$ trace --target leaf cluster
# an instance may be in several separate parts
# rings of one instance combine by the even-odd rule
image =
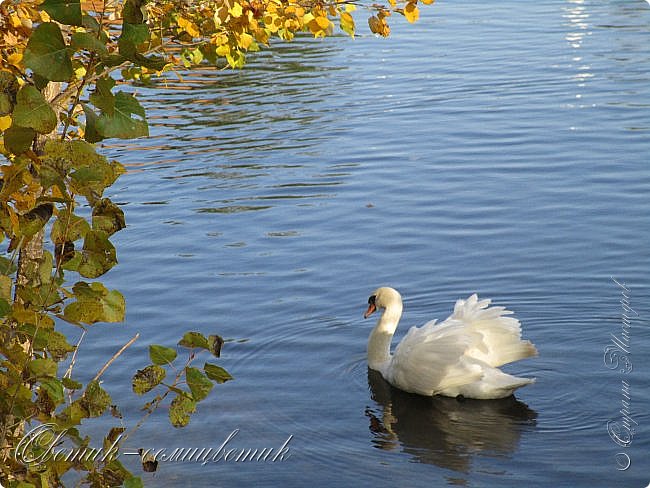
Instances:
[[[199,332],[187,332],[179,342],[177,346],[190,349],[188,359],[183,367],[177,369],[174,362],[177,358],[177,350],[172,348],[159,345],[152,345],[148,348],[151,364],[140,370],[133,376],[132,385],[133,390],[137,395],[142,395],[156,389],[163,389],[163,393],[159,393],[142,408],[150,413],[156,409],[169,394],[173,395],[169,408],[169,421],[175,427],[184,427],[189,423],[191,414],[195,412],[197,403],[205,399],[212,389],[215,383],[221,384],[233,378],[226,370],[214,363],[205,362],[202,369],[197,368],[190,365],[195,358],[197,352],[206,351],[215,357],[219,357],[223,339],[217,335],[211,335],[207,338]],[[168,377],[168,370],[176,369],[176,373],[172,383],[168,385],[162,382]]]

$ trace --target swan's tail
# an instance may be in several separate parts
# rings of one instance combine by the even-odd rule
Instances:
[[[523,378],[514,376],[503,372],[496,368],[489,368],[484,370],[484,374],[482,379],[473,383],[465,385],[459,389],[460,393],[465,396],[478,399],[490,399],[503,398],[512,395],[517,389],[535,382],[535,378]]]
[[[520,323],[515,317],[508,317],[512,312],[502,307],[490,307],[490,299],[479,300],[475,293],[466,300],[457,300],[451,318],[465,324],[477,336],[471,349],[466,351],[466,355],[476,358],[494,367],[537,355],[537,349],[530,341],[521,339],[521,328]],[[529,381],[521,378],[517,379],[524,381]]]

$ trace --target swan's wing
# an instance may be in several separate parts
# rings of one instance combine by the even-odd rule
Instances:
[[[412,327],[397,347],[386,372],[392,383],[404,390],[429,395],[467,385],[482,378],[486,366],[496,367],[506,363],[534,355],[538,352],[529,341],[522,341],[520,323],[515,318],[506,316],[512,313],[501,307],[489,307],[490,300],[478,300],[477,295],[473,295],[466,300],[458,300],[451,316],[442,323],[429,322],[420,328]]]
[[[466,335],[459,335],[440,327],[434,327],[435,324],[429,323],[420,328],[412,327],[397,347],[388,368],[387,379],[393,384],[403,390],[424,395],[434,395],[442,391],[458,387],[476,381],[482,377],[481,367],[465,356],[465,351],[472,346],[472,340]]]
[[[479,300],[475,293],[466,300],[458,300],[455,305],[453,314],[441,325],[446,325],[451,328],[459,328],[459,332],[464,331],[473,338],[471,346],[466,350],[465,354],[495,367],[529,357],[537,355],[537,351],[534,345],[529,341],[521,339],[521,324],[515,317],[509,317],[514,313],[502,307],[490,307],[490,299]]]

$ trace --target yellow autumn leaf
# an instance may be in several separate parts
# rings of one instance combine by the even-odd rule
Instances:
[[[19,68],[23,57],[24,56],[20,53],[16,53],[9,55],[7,58],[7,62],[10,64]]]
[[[230,55],[231,49],[230,45],[228,44],[224,44],[216,48],[216,54],[220,56],[226,56]]]
[[[22,23],[21,18],[16,14],[14,13],[10,15],[10,20],[13,27],[16,28],[21,27]]]
[[[243,9],[241,4],[237,3],[235,3],[232,8],[229,9],[229,13],[234,17],[237,18],[241,17],[243,13]]]
[[[228,7],[224,5],[216,9],[213,18],[214,21],[216,26],[219,26],[226,22],[229,16],[229,11]]]
[[[299,22],[300,21],[298,21],[294,19],[286,19],[284,23],[284,28],[293,31],[299,30],[301,26]]]
[[[434,3],[436,1],[434,0],[421,0],[423,4],[428,5],[430,5]]]
[[[254,32],[254,36],[257,42],[266,45],[268,45],[269,39],[269,33],[264,29],[259,28],[261,29],[256,29]]]
[[[17,232],[19,228],[19,224],[20,222],[18,216],[11,208],[12,207],[7,207],[9,211],[9,216],[11,224],[13,231],[17,233]]]
[[[210,41],[211,43],[215,45],[220,46],[227,43],[228,42],[228,38],[225,34],[221,33],[220,33],[213,35]]]
[[[11,116],[8,115],[0,117],[0,131],[4,131],[5,130],[11,126],[12,122]]]
[[[57,185],[54,185],[51,189],[52,197],[57,198],[64,198],[65,196],[61,191]],[[84,133],[84,131],[80,129],[79,128],[79,133],[80,137],[83,137]]]
[[[375,16],[371,16],[368,20],[368,22],[371,32],[378,34],[380,34],[381,30],[381,21]]]
[[[356,10],[356,6],[353,4],[346,4],[345,9],[345,11],[349,13],[354,11]]]
[[[341,29],[350,35],[354,36],[355,29],[355,25],[354,20],[351,14],[347,12],[341,12],[340,17],[340,21]]]
[[[247,50],[251,45],[253,41],[253,36],[247,33],[243,33],[239,35],[239,38],[237,43],[239,47],[245,50]]]
[[[405,6],[404,11],[404,15],[409,22],[413,23],[417,21],[419,17],[419,10],[416,5],[415,3],[411,2]]]
[[[308,13],[306,13],[303,17],[303,23],[306,25],[310,23],[315,18],[313,14],[310,12]]]
[[[187,19],[183,17],[178,17],[178,26],[186,32],[193,38],[200,37],[201,34],[198,28],[194,23]]]
[[[315,20],[318,25],[322,30],[326,30],[330,26],[330,22],[328,18],[325,16],[317,16]]]

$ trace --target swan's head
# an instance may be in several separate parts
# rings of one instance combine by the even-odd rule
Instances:
[[[364,318],[367,318],[371,315],[378,309],[387,308],[395,305],[399,305],[401,311],[402,301],[400,293],[395,289],[388,287],[380,287],[372,293],[368,300],[368,308],[364,314]]]

